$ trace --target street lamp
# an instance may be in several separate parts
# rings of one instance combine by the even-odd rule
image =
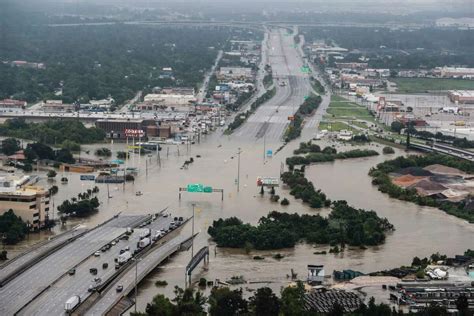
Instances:
[[[240,146],[238,149],[237,155],[238,153],[238,166],[237,183],[237,192],[241,191],[240,190],[240,157],[241,151],[242,153]]]
[[[137,288],[138,270],[138,262],[142,260],[137,258],[132,258],[133,261],[135,261],[135,305],[134,310],[136,314],[137,311]]]
[[[195,207],[196,203],[192,203],[192,234],[191,239],[192,237],[191,243],[192,241],[191,248],[191,259],[193,258],[194,254],[194,225]]]

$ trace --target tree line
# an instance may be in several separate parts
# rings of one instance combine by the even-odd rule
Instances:
[[[439,164],[457,169],[469,173],[474,173],[474,163],[469,161],[445,155],[432,153],[422,156],[416,156],[400,157],[380,163],[369,171],[369,175],[373,178],[372,183],[377,186],[379,191],[386,193],[391,197],[401,200],[412,202],[422,206],[427,206],[436,207],[452,215],[469,221],[474,223],[474,215],[467,206],[470,202],[470,199],[466,199],[459,202],[452,202],[445,200],[441,200],[428,196],[419,196],[415,188],[403,188],[395,185],[389,175],[391,173],[396,172],[402,168],[413,167],[423,168],[433,164]]]
[[[301,135],[302,128],[303,118],[311,114],[318,108],[322,101],[322,98],[319,96],[311,95],[300,105],[293,118],[285,133],[285,141],[288,142],[295,139]]]
[[[79,102],[86,103],[90,100],[111,97],[119,104],[133,97],[136,92],[147,87],[161,86],[189,86],[194,87],[202,80],[204,72],[212,66],[218,51],[229,39],[237,34],[233,28],[158,28],[147,26],[118,24],[94,26],[49,27],[45,25],[30,25],[26,22],[16,23],[21,25],[13,25],[2,39],[4,44],[0,47],[0,60],[22,60],[45,63],[45,69],[34,69],[19,67],[12,67],[8,64],[0,63],[0,99],[11,97],[32,102],[47,99],[60,99],[67,103]],[[162,67],[173,67],[173,78],[160,77]],[[61,95],[54,94],[59,90],[63,91]]]
[[[249,246],[258,250],[277,249],[293,247],[297,242],[304,241],[309,243],[337,245],[343,247],[347,244],[352,246],[375,245],[383,243],[385,239],[385,232],[393,229],[393,225],[389,223],[387,219],[378,217],[375,212],[352,208],[344,201],[336,201],[331,204],[331,211],[327,218],[317,215],[281,213],[274,211],[261,218],[256,226],[245,224],[239,219],[234,217],[216,220],[208,229],[209,234],[219,247],[244,248]]]
[[[310,310],[305,305],[305,292],[303,283],[299,280],[295,287],[286,287],[281,290],[280,297],[275,294],[271,288],[265,287],[259,288],[248,299],[244,297],[242,289],[231,290],[227,287],[213,287],[208,297],[192,288],[183,289],[175,286],[174,293],[175,297],[171,299],[162,294],[156,295],[151,302],[147,303],[145,312],[132,312],[131,316],[178,316],[187,315],[236,316],[241,315],[254,316],[318,316],[324,315]],[[336,301],[329,312],[324,316],[393,316],[404,315],[402,310],[397,310],[384,303],[377,304],[372,296],[367,304],[363,303],[352,312],[346,312],[342,306]],[[415,314],[409,311],[408,315],[431,316],[448,316],[446,308],[437,306],[428,306],[425,310]],[[459,310],[469,313],[465,306],[467,301],[462,299],[456,300],[456,305]]]
[[[54,145],[69,144],[72,142],[79,144],[84,144],[100,142],[104,140],[105,136],[105,132],[99,128],[93,127],[89,128],[85,127],[83,123],[77,120],[52,120],[41,123],[29,123],[21,118],[7,119],[4,124],[0,124],[0,135],[10,137],[32,140],[46,144]]]

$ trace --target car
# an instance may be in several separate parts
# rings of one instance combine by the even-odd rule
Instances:
[[[120,250],[120,254],[122,254],[126,251],[123,249],[122,249]]]
[[[164,214],[163,217],[166,217],[164,218],[168,217],[168,214]]]
[[[118,263],[116,263],[115,266],[115,270],[118,270],[120,268],[120,264]]]
[[[89,270],[91,274],[96,275],[98,271],[97,272],[97,268],[90,268],[90,270]]]
[[[116,243],[117,242],[113,241],[111,243],[112,246],[116,245]]]
[[[100,251],[96,251],[94,254],[94,256],[98,257],[99,256],[101,255]]]
[[[96,289],[94,285],[89,285],[88,290],[88,292],[94,292]]]
[[[123,285],[119,284],[116,288],[116,292],[122,292],[123,288]]]
[[[97,278],[94,278],[94,282],[97,283],[101,283],[102,281],[103,280],[99,277],[95,277]]]
[[[76,270],[77,269],[73,268],[69,270],[68,273],[70,275],[74,275],[76,271]]]
[[[103,269],[107,269],[108,267],[108,263],[103,263],[102,267]]]
[[[183,220],[183,217],[179,217],[178,220],[179,222],[183,222],[184,218]]]
[[[129,245],[128,247],[127,245],[124,249],[124,251],[129,251],[130,249]]]
[[[101,248],[102,253],[103,252],[107,251],[107,247],[105,246]]]

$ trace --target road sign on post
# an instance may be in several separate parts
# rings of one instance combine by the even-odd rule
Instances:
[[[257,180],[257,186],[266,187],[279,187],[279,178],[275,177],[258,177]]]
[[[188,184],[187,187],[187,192],[189,192],[198,193],[203,192],[203,185],[201,184]]]

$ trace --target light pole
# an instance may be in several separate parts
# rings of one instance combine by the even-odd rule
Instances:
[[[241,149],[239,146],[238,151],[238,166],[237,183],[237,190],[239,193],[240,189],[240,159]]]
[[[192,234],[191,239],[192,237],[191,252],[191,259],[193,258],[194,254],[194,224],[195,208],[195,203],[193,203],[192,206]]]
[[[135,305],[134,310],[136,314],[137,311],[137,288],[138,270],[138,261],[140,261],[140,259],[136,258],[131,259],[135,261]]]

